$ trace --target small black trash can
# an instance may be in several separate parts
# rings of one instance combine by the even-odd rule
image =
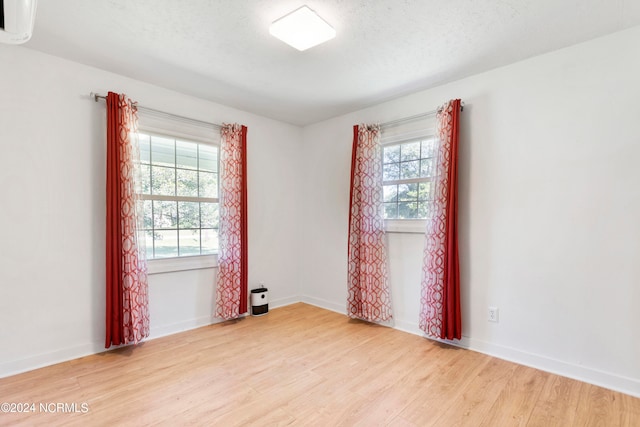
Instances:
[[[259,316],[264,315],[268,313],[268,289],[266,288],[251,289],[251,314],[254,316]]]

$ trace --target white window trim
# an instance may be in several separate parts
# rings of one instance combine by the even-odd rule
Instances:
[[[414,234],[424,234],[426,230],[427,220],[425,219],[385,219],[384,222],[385,232],[389,233]]]
[[[182,271],[214,268],[218,268],[218,257],[216,253],[215,255],[209,255],[189,256],[169,258],[161,258],[151,259],[147,261],[147,273],[150,275],[174,272]]]
[[[430,124],[414,130],[394,133],[390,131],[391,135],[382,135],[381,142],[382,147],[410,142],[419,139],[433,137],[435,136],[435,124]],[[417,234],[424,234],[426,230],[427,219],[384,219],[384,228],[386,233]],[[421,182],[423,180],[414,180]]]
[[[148,119],[147,123],[139,123],[138,132],[152,135],[172,137],[178,139],[183,138],[190,141],[212,145],[220,148],[220,139],[215,133],[211,133],[210,137],[205,137],[206,132],[214,132],[211,130],[206,130],[198,127],[179,124],[172,126],[173,122],[164,118],[159,121]],[[166,258],[147,259],[147,274],[152,275],[183,271],[216,268],[218,267],[218,254],[210,254],[206,255],[200,255]]]
[[[140,125],[138,129],[138,133],[141,133],[159,137],[168,137],[180,140],[185,140],[192,142],[220,147],[220,139],[212,137],[208,139],[198,135],[191,135],[188,133],[176,130],[159,128],[155,126],[150,126]]]
[[[428,126],[424,126],[417,130],[393,133],[392,131],[386,131],[386,135],[384,130],[381,139],[381,146],[400,144],[418,139],[425,138],[434,137],[436,133],[433,124]]]

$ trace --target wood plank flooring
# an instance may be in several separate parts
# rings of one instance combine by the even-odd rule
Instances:
[[[300,303],[270,311],[268,315],[214,325],[146,342],[134,348],[128,347],[63,363],[0,380],[0,402],[35,403],[34,413],[0,413],[0,425],[170,425],[246,426],[250,425],[345,426],[640,426],[640,399],[466,350],[441,344],[407,333],[346,318],[342,315]],[[50,403],[69,405],[58,408]]]

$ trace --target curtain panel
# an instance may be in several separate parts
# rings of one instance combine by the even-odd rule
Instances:
[[[248,311],[248,255],[247,212],[247,179],[246,142],[247,128],[238,124],[224,124],[221,130],[221,140],[220,209],[218,269],[215,316],[227,320],[237,318]]]
[[[380,143],[380,127],[376,125],[355,125],[354,132],[352,154],[348,243],[348,291],[347,312],[350,317],[373,322],[386,321],[392,319],[392,313],[387,272],[387,252],[384,228],[382,196],[382,149]]]
[[[137,114],[133,103],[125,95],[109,92],[106,99],[107,113],[106,232],[106,337],[105,346],[137,343],[149,336],[148,286],[145,247],[138,233],[142,212],[137,194],[140,182],[138,178],[139,150],[137,139]]]
[[[457,188],[459,120],[461,101],[457,99],[448,102],[439,109],[436,118],[436,153],[432,183],[433,196],[426,228],[424,249],[420,317],[418,326],[430,336],[443,339],[461,339],[460,284],[458,245],[458,192]]]

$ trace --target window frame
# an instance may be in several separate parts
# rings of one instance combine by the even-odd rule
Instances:
[[[197,255],[188,255],[175,257],[157,258],[147,259],[147,273],[150,275],[182,271],[213,268],[218,268],[218,253],[213,254]],[[161,123],[162,126],[140,123],[137,130],[138,135],[143,134],[160,137],[166,137],[187,142],[215,146],[218,150],[218,204],[220,193],[220,160],[221,146],[219,138],[213,133],[209,137],[203,136],[207,134],[200,132],[195,132],[179,130],[171,126],[171,120],[166,120]],[[149,200],[140,194],[140,200]]]
[[[432,139],[436,138],[435,125],[430,125],[426,126],[422,125],[410,131],[406,131],[402,132],[402,130],[394,132],[382,132],[381,145],[380,164],[384,169],[384,148],[390,146],[422,141],[428,139]],[[424,234],[426,229],[427,219],[423,218],[388,219],[384,218],[384,227],[386,232],[395,233]],[[426,178],[415,178],[403,180],[383,181],[382,186],[399,183],[412,182],[420,183],[421,182],[432,182],[432,177]]]

